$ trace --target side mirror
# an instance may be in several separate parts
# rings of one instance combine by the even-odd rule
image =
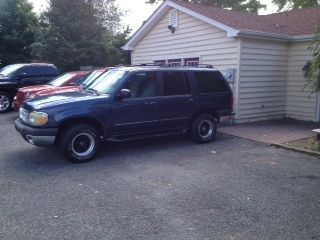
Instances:
[[[129,89],[121,89],[119,94],[118,95],[118,99],[123,100],[121,99],[129,98],[131,97],[131,93]]]

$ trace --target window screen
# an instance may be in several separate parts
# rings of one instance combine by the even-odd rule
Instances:
[[[229,91],[229,88],[225,80],[221,74],[220,72],[214,71],[201,71],[203,72],[198,71],[200,72],[195,72],[195,76],[198,84],[200,94],[201,93],[205,93],[224,92]]]
[[[177,72],[169,72],[169,71],[163,73],[163,95],[166,96],[179,95],[183,95],[190,94],[190,88],[189,83],[185,74],[186,73],[175,71]]]

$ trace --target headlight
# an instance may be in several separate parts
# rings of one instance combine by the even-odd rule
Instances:
[[[25,96],[27,100],[28,99],[30,98],[30,92],[26,92]]]
[[[39,112],[30,112],[28,115],[27,122],[31,124],[36,126],[40,126],[46,124],[48,121],[48,115],[47,113]]]

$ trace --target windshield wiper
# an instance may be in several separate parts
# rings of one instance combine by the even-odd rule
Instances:
[[[88,88],[83,91],[87,92],[94,93],[94,94],[99,95],[101,94],[96,90],[92,88]]]

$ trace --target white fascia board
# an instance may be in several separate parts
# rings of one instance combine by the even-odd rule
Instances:
[[[270,33],[256,31],[244,30],[240,30],[239,34],[237,35],[240,37],[247,37],[257,39],[272,40],[279,41],[292,42],[307,41],[311,41],[315,36],[314,34],[308,35],[296,35],[298,36],[286,35],[282,34]]]

